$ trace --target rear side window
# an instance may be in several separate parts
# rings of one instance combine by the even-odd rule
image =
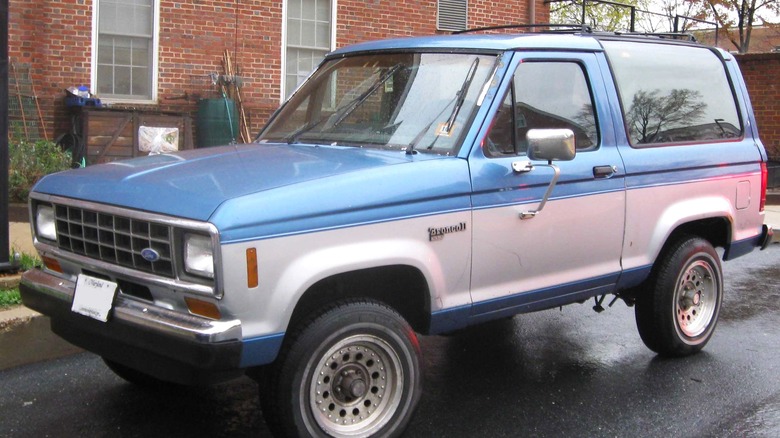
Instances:
[[[631,144],[639,147],[652,144],[709,142],[742,137],[742,129],[733,93],[723,63],[715,53],[705,48],[646,43],[639,44],[617,41],[603,41],[616,80]]]

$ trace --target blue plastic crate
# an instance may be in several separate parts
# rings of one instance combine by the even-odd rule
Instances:
[[[86,98],[78,96],[68,96],[65,101],[66,105],[70,107],[81,107],[85,106],[92,107],[101,107],[102,104],[99,98]]]

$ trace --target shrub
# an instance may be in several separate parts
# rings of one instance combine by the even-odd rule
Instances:
[[[20,292],[18,288],[13,288],[11,289],[0,289],[0,309],[15,306],[21,304]]]
[[[69,153],[65,152],[53,142],[42,140],[33,142],[9,138],[9,201],[14,202],[25,202],[32,187],[40,178],[48,174],[71,168],[71,157]]]

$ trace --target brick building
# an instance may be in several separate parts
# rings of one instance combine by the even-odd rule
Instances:
[[[735,55],[739,64],[749,92],[756,117],[760,136],[772,163],[770,174],[772,187],[780,187],[780,74],[780,53],[752,53],[740,55]]]
[[[352,43],[387,37],[427,35],[459,28],[514,23],[547,22],[549,10],[543,0],[498,1],[482,0],[239,0],[227,1],[205,0],[9,0],[9,23],[10,91],[13,93],[15,66],[28,66],[46,135],[52,139],[69,129],[72,109],[65,106],[66,88],[83,84],[114,111],[118,109],[142,113],[159,112],[195,116],[199,99],[220,96],[209,78],[210,73],[223,73],[224,53],[229,52],[233,69],[242,80],[241,95],[251,133],[256,133],[271,113],[328,51]]]

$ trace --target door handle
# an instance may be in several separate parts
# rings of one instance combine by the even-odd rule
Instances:
[[[617,166],[602,165],[604,166],[593,166],[593,174],[595,178],[608,178],[614,175],[618,171]]]

